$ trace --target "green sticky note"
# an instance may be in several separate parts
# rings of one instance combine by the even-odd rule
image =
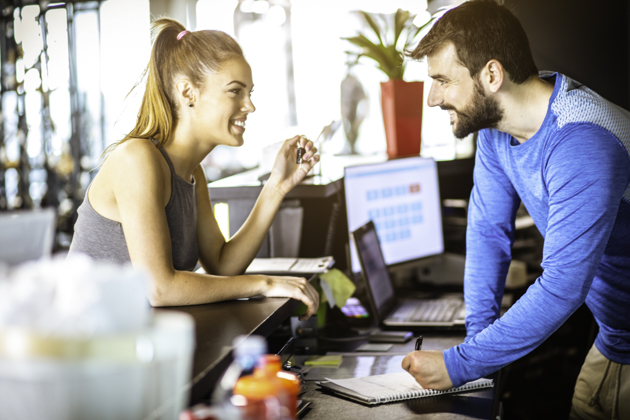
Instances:
[[[321,287],[328,289],[328,293],[331,293],[334,298],[334,304],[339,307],[343,307],[349,297],[351,297],[356,289],[354,284],[344,273],[337,269],[334,268],[319,276],[321,280],[327,283],[327,287]]]
[[[308,358],[304,363],[305,365],[310,366],[317,366],[338,367],[341,363],[342,359],[342,355],[325,355],[323,356],[313,356]]]

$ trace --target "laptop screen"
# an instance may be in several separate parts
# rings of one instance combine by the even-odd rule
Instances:
[[[376,231],[373,222],[369,222],[355,230],[352,234],[356,246],[360,255],[360,259],[363,269],[363,277],[366,282],[367,290],[370,295],[374,313],[380,321],[382,318],[382,314],[388,311],[395,299],[394,289],[383,256],[382,251]]]
[[[440,202],[436,161],[432,159],[417,157],[390,160],[382,163],[345,167],[344,183],[349,234],[370,220],[374,222],[381,245],[386,264],[390,265],[414,260],[442,253],[444,248]],[[354,242],[350,241],[351,265],[353,273],[359,273],[361,268]]]

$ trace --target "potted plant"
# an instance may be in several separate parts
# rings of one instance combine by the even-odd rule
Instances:
[[[421,30],[435,19],[432,18],[419,27],[413,24],[415,14],[399,9],[392,15],[371,14],[363,11],[358,12],[374,33],[375,37],[369,37],[361,33],[352,37],[342,38],[361,48],[359,52],[346,52],[355,57],[356,63],[362,57],[367,57],[375,61],[381,71],[386,74],[389,80],[381,83],[381,102],[387,145],[387,153],[389,158],[413,155],[418,155],[420,151],[423,101],[423,82],[407,82],[403,80],[405,69],[404,53],[414,41]]]

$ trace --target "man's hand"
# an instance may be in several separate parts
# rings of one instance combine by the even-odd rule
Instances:
[[[402,368],[409,372],[421,386],[428,389],[445,390],[452,388],[453,386],[447,371],[442,353],[439,351],[415,351],[410,353],[402,360]]]

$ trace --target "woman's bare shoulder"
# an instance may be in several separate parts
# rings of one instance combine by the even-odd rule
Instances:
[[[110,219],[120,222],[121,218],[119,206],[124,197],[133,197],[136,201],[145,194],[161,202],[166,200],[163,195],[171,192],[166,190],[171,185],[166,182],[165,172],[169,173],[168,164],[165,169],[159,159],[164,160],[156,146],[150,140],[142,139],[130,139],[116,146],[106,157],[91,185],[88,193],[91,205],[99,214]]]
[[[132,138],[121,143],[108,155],[107,160],[131,162],[135,161],[140,164],[145,163],[149,164],[157,160],[161,154],[156,146],[150,139]]]
[[[155,181],[159,184],[162,184],[166,176],[170,174],[168,166],[158,148],[151,140],[138,138],[134,138],[126,141],[117,146],[107,157],[101,171],[107,173],[107,178],[123,178],[125,182],[129,182],[135,179],[142,182]]]

